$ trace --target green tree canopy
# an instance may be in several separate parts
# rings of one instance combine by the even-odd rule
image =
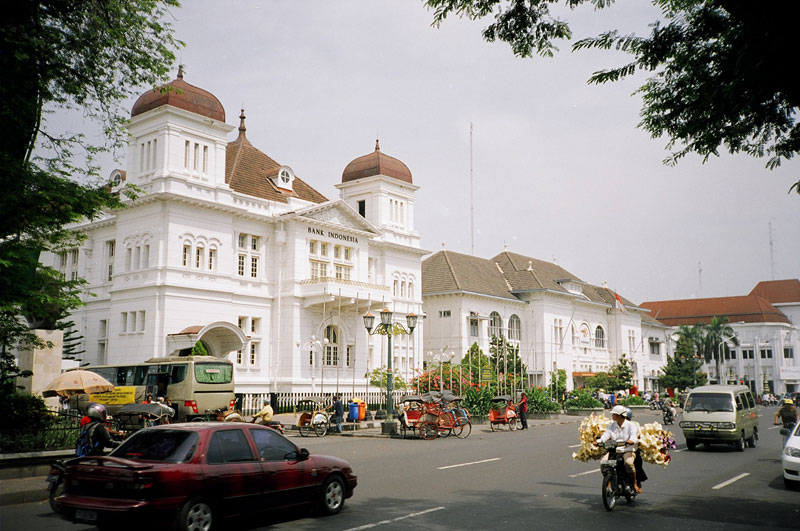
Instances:
[[[5,353],[10,346],[37,344],[36,337],[16,324],[20,314],[47,319],[75,308],[82,301],[74,296],[75,285],[38,261],[41,251],[56,251],[77,245],[81,238],[64,228],[69,223],[98,216],[104,209],[120,207],[120,199],[98,181],[100,171],[95,159],[100,153],[117,150],[127,144],[126,120],[129,112],[120,105],[142,87],[152,87],[163,81],[175,58],[173,50],[182,43],[174,39],[171,25],[165,21],[169,9],[178,5],[177,0],[107,0],[103,1],[23,0],[4,6],[0,37],[0,164],[0,350]],[[62,133],[49,127],[47,116],[53,112],[75,111],[103,128],[104,140],[96,144],[80,134]]]
[[[610,367],[609,376],[608,389],[612,391],[631,389],[632,383],[633,371],[630,362],[625,354],[622,354],[618,362]]]
[[[796,113],[800,103],[800,88],[787,66],[795,62],[795,25],[800,16],[800,2],[776,2],[756,3],[739,0],[651,0],[660,8],[664,21],[656,21],[647,28],[649,36],[621,35],[615,29],[574,43],[573,50],[590,49],[619,50],[632,56],[628,64],[596,72],[589,80],[590,84],[617,81],[638,72],[647,72],[650,77],[639,89],[644,105],[639,126],[655,138],[666,136],[671,155],[663,162],[673,164],[689,153],[699,154],[705,160],[725,149],[731,153],[744,152],[755,157],[767,157],[767,167],[771,169],[800,152],[800,129]],[[515,55],[528,58],[535,54],[550,58],[557,49],[555,42],[573,38],[569,24],[551,13],[551,8],[560,0],[425,0],[426,5],[434,10],[433,25],[438,26],[451,14],[475,20],[493,15],[494,19],[483,31],[484,38],[491,42],[498,40],[509,43]],[[598,9],[610,7],[614,0],[564,0],[563,4],[571,9],[586,3]],[[790,187],[800,194],[799,180]]]

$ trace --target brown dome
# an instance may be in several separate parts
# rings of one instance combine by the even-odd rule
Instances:
[[[383,154],[380,149],[377,139],[376,144],[375,151],[369,154],[356,158],[347,165],[342,174],[342,183],[348,182],[376,175],[384,175],[412,184],[412,178],[411,172],[403,162],[393,157]]]
[[[225,121],[225,111],[219,100],[211,93],[187,83],[183,79],[182,69],[179,69],[177,78],[163,86],[145,93],[140,96],[132,107],[131,117],[135,116],[164,105],[169,105],[223,122]]]

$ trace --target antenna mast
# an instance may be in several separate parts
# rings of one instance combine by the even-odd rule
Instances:
[[[473,172],[473,123],[470,121],[470,229],[471,251],[471,255],[474,255],[474,207]]]
[[[772,219],[771,218],[768,224],[769,230],[769,240],[770,258],[771,276],[771,280],[775,280],[774,244]]]
[[[700,261],[698,261],[698,298],[702,298],[702,274],[703,270]]]

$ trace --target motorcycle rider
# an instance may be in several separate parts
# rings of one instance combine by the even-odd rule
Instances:
[[[273,409],[271,406],[269,397],[263,400],[263,408],[257,413],[253,416],[252,422],[264,425],[273,424]]]
[[[778,419],[780,418],[782,423],[785,428],[790,428],[795,425],[800,421],[800,413],[794,405],[792,400],[787,398],[783,402],[781,408],[777,411],[774,422],[775,426],[779,424]]]
[[[626,418],[627,413],[625,407],[617,404],[611,411],[612,421],[604,433],[598,440],[598,445],[610,439],[625,441],[623,459],[630,482],[637,494],[643,492],[636,479],[635,458],[635,451],[638,444],[638,429],[631,421]]]
[[[106,407],[98,403],[93,403],[88,406],[86,415],[90,420],[83,428],[83,430],[89,430],[90,439],[92,442],[92,451],[87,455],[102,455],[104,448],[115,448],[120,444],[112,440],[110,435],[106,428],[105,424],[107,417]]]
[[[677,411],[672,401],[671,397],[667,396],[663,402],[662,407],[662,411],[669,412],[672,421],[674,420],[677,414]]]

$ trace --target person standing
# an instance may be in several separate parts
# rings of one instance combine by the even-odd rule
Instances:
[[[342,401],[340,395],[336,394],[334,397],[333,406],[334,412],[334,416],[336,427],[336,433],[342,433],[342,423],[344,414]]]
[[[527,417],[528,405],[528,400],[525,392],[523,391],[521,395],[521,399],[518,405],[519,413],[519,417],[523,430],[528,429]]]

